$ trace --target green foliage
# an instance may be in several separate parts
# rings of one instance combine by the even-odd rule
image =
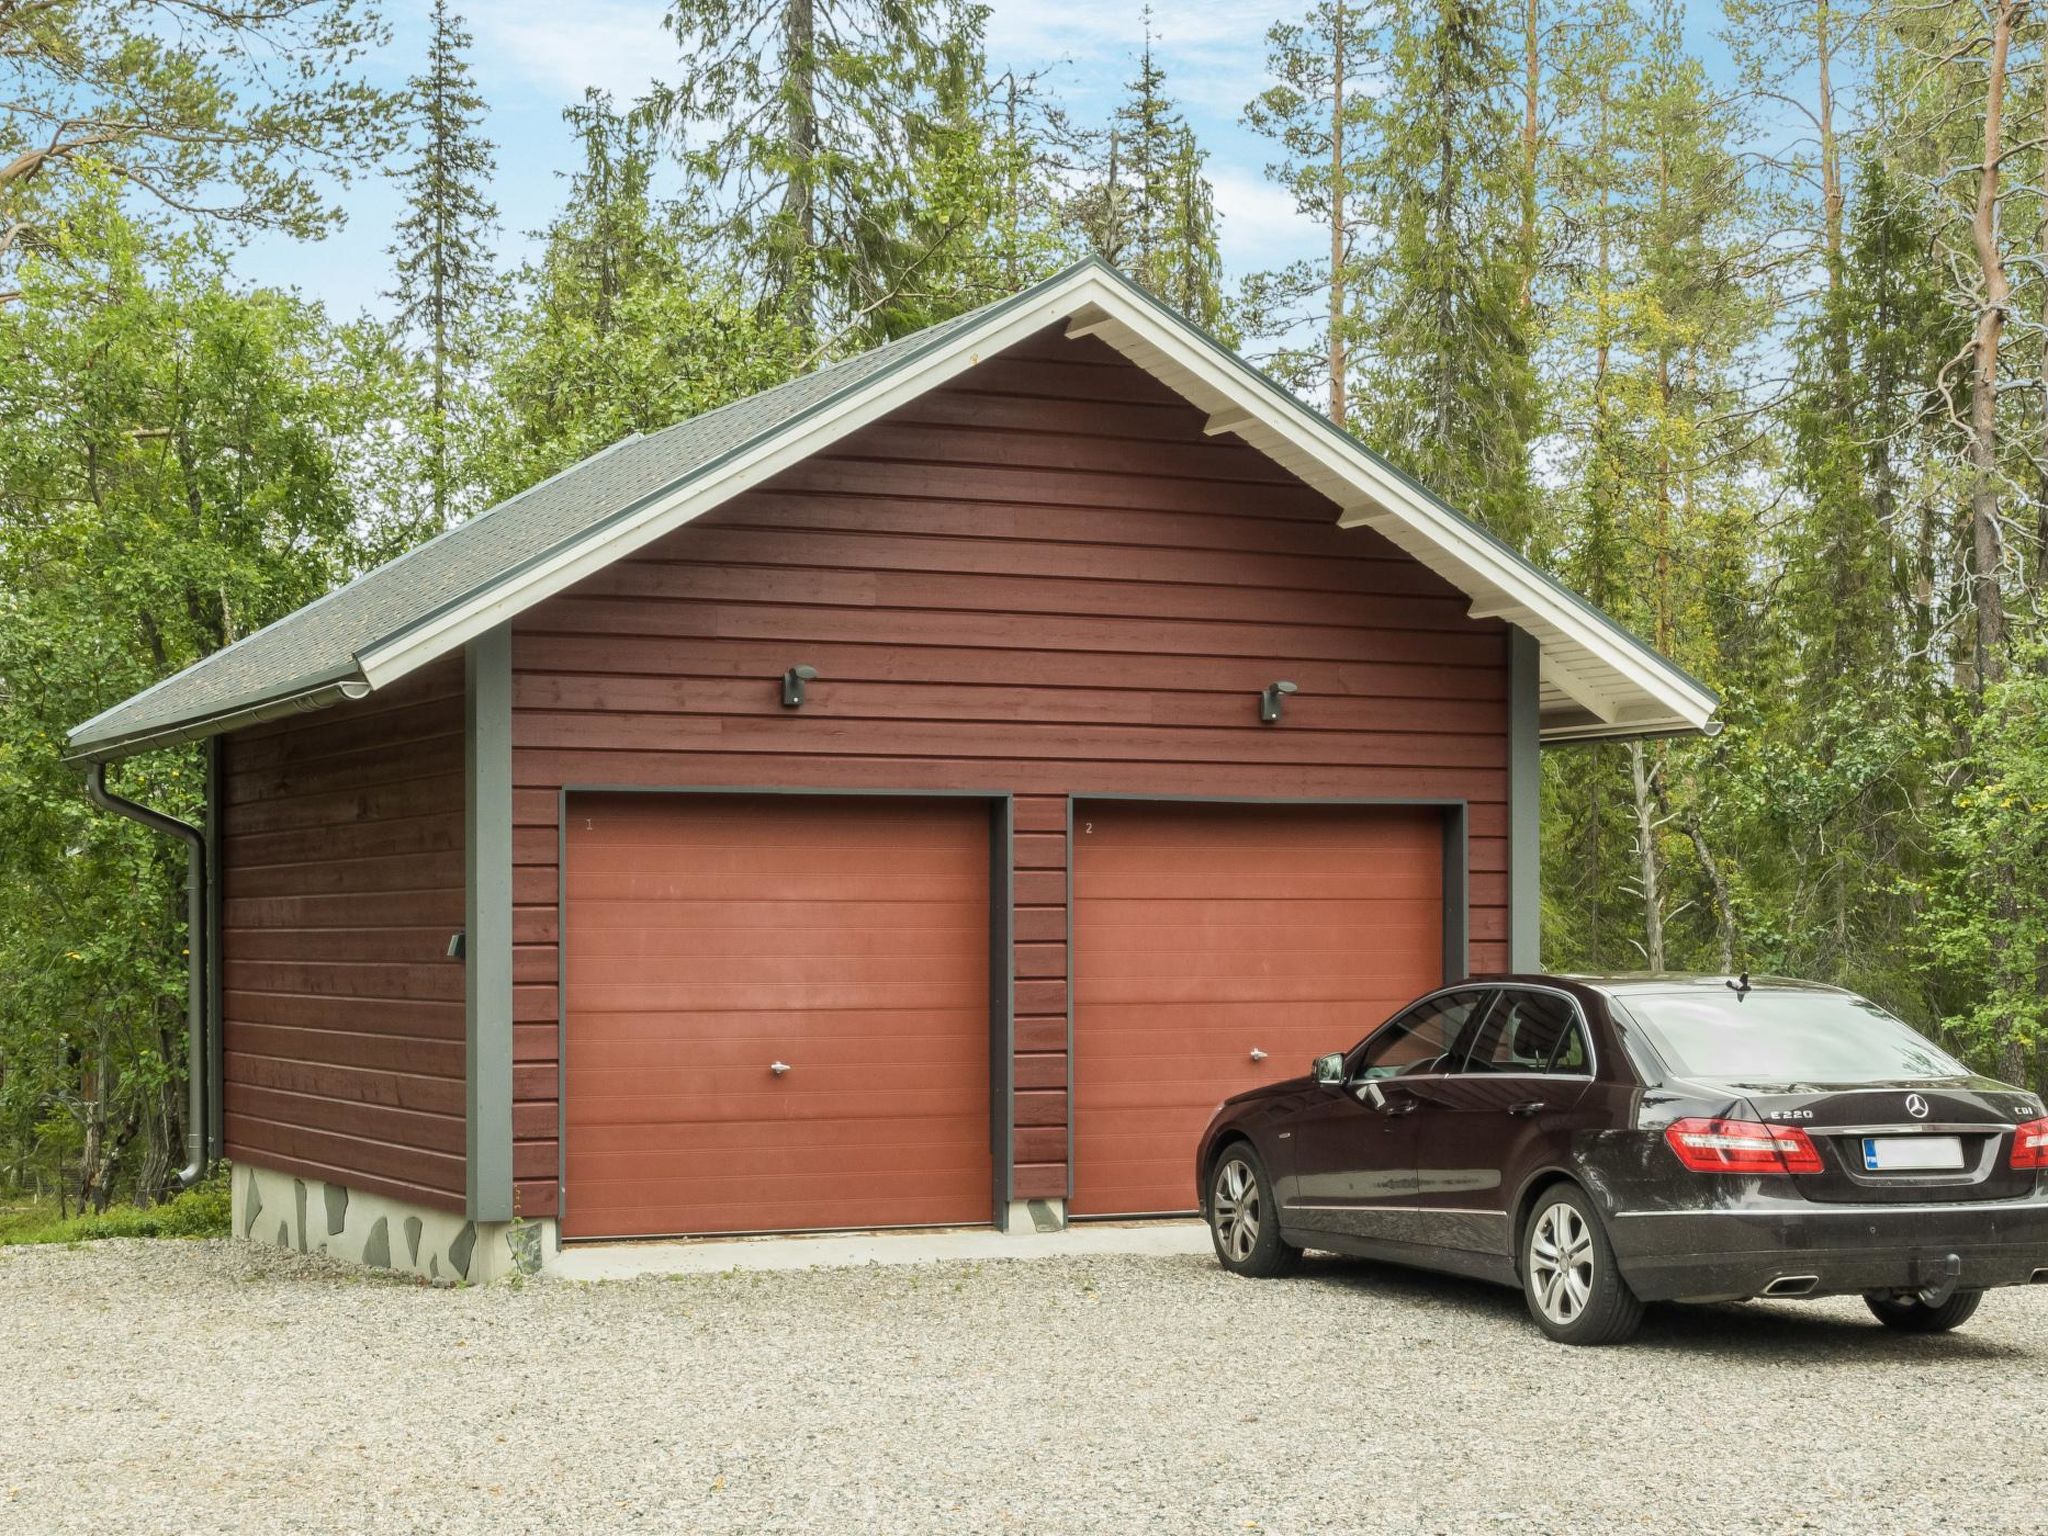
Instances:
[[[354,75],[361,53],[385,40],[381,23],[351,0],[44,0],[0,6],[0,259],[6,272],[30,253],[58,248],[81,181],[98,179],[121,188],[138,218],[249,229],[275,228],[315,237],[340,217],[317,187],[323,173],[345,182],[352,170],[379,164],[392,145],[389,101]]]
[[[77,772],[59,762],[65,729],[315,597],[354,569],[363,516],[344,466],[346,442],[380,407],[380,386],[316,308],[286,295],[230,289],[218,259],[194,240],[158,243],[120,213],[105,179],[72,206],[62,238],[21,266],[22,302],[0,312],[0,500],[7,513],[0,554],[0,967],[0,1118],[13,1179],[65,1159],[77,1168],[81,1197],[99,1202],[124,1177],[147,1198],[160,1186],[178,1142],[177,1084],[182,1075],[182,854],[163,839],[87,808]],[[122,768],[118,787],[179,816],[197,814],[202,788],[196,750],[155,753]]]
[[[478,459],[490,500],[503,499],[634,432],[650,432],[781,381],[800,365],[800,327],[756,305],[733,276],[705,275],[690,256],[690,209],[661,201],[653,192],[654,145],[648,132],[595,92],[567,115],[584,148],[584,166],[572,183],[567,207],[548,232],[542,255],[516,278],[519,301],[503,314],[490,361],[491,418]]]
[[[225,1167],[200,1184],[163,1202],[145,1207],[127,1204],[113,1205],[104,1211],[59,1217],[46,1203],[0,1208],[0,1245],[66,1244],[115,1238],[203,1239],[228,1237],[231,1230],[231,1193]]]
[[[1935,843],[1943,859],[1927,893],[1931,920],[1921,932],[1925,961],[1934,971],[1976,977],[1980,988],[1942,1019],[1953,1043],[1984,1069],[2016,1082],[2038,1070],[2048,1040],[2048,849],[2048,648],[2037,643],[2021,651],[2016,670],[1987,688],[1966,755],[1953,766],[1964,787],[1953,796],[1953,813],[1942,820]]]

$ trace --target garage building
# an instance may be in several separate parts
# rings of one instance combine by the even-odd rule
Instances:
[[[79,727],[69,752],[91,766],[194,738],[210,743],[198,1087],[208,1155],[232,1158],[238,1233],[428,1274],[480,1279],[582,1239],[924,1225],[1035,1225],[1191,1209],[1193,1138],[1220,1099],[1351,1043],[1404,999],[1452,977],[1536,965],[1539,744],[1711,729],[1712,693],[1097,261],[1006,300],[589,459]]]

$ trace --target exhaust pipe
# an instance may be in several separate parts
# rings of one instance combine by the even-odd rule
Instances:
[[[86,765],[86,795],[93,805],[184,841],[187,846],[187,966],[188,970],[186,1164],[175,1176],[179,1189],[188,1189],[204,1177],[208,1167],[208,1132],[207,1117],[209,1066],[206,1048],[206,946],[207,922],[205,838],[198,828],[110,792],[105,785],[105,763],[96,761]]]
[[[1819,1282],[1818,1275],[1783,1275],[1774,1279],[1763,1289],[1762,1296],[1781,1298],[1807,1296],[1815,1290]]]
[[[2033,1271],[2029,1283],[2036,1285],[2048,1284],[2048,1267],[2042,1267]]]

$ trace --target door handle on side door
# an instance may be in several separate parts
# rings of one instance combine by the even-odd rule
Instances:
[[[1520,1117],[1531,1117],[1539,1113],[1547,1107],[1545,1101],[1526,1101],[1510,1105],[1507,1112],[1512,1115]]]

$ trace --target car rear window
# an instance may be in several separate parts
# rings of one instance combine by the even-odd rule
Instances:
[[[1968,1075],[1965,1068],[1903,1022],[1867,1000],[1843,994],[1752,989],[1741,996],[1732,989],[1627,996],[1623,1003],[1669,1068],[1677,1075],[1736,1083],[1838,1083]]]

